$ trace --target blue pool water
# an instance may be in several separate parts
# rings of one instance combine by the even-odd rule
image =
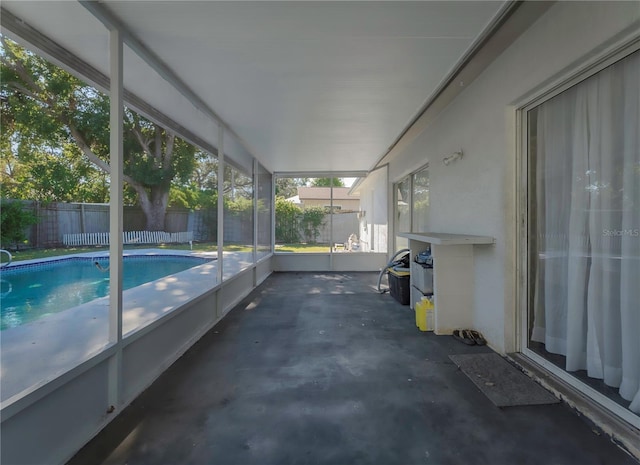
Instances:
[[[103,269],[108,267],[108,258],[74,257],[24,266],[14,262],[10,267],[0,269],[0,314],[1,318],[0,329],[15,327],[35,320],[45,315],[58,312],[109,295],[109,271],[101,271],[95,264],[96,260]],[[157,256],[123,257],[123,290],[129,289],[140,285],[187,269],[207,262],[210,260],[194,257],[161,255]]]

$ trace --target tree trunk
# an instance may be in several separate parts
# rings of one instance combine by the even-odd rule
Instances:
[[[157,186],[152,188],[150,193],[144,192],[138,192],[139,201],[146,218],[146,230],[151,231],[165,231],[165,218],[169,195],[168,188],[163,186]]]

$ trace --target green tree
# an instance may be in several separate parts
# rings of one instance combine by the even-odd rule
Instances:
[[[225,196],[230,198],[231,200],[235,200],[239,198],[252,199],[253,197],[253,178],[233,167],[225,163],[225,171],[223,187]]]
[[[275,195],[285,198],[289,198],[297,195],[297,188],[302,186],[306,186],[309,180],[308,178],[277,177],[275,183]]]
[[[33,147],[23,153],[13,153],[9,150],[3,150],[0,174],[0,191],[3,198],[29,200],[69,202],[81,199],[86,202],[103,203],[109,200],[109,188],[107,176],[94,168],[81,154],[68,151],[62,152],[55,150],[44,152],[41,148]]]
[[[313,179],[312,184],[311,182],[312,187],[345,187],[342,179],[334,177],[328,178],[317,178]]]
[[[2,111],[2,139],[9,141],[2,144],[3,157],[8,153],[17,161],[23,163],[45,146],[52,145],[56,156],[63,157],[73,153],[70,144],[98,169],[108,175],[112,172],[109,163],[109,101],[107,97],[63,70],[1,36],[0,68]],[[134,194],[146,217],[146,229],[151,230],[164,230],[164,219],[169,200],[172,182],[187,183],[196,164],[195,155],[196,149],[169,131],[125,108],[124,117],[124,180],[127,186],[125,192]],[[59,170],[51,173],[42,173],[42,176],[64,176],[64,172]]]
[[[197,210],[212,208],[217,208],[217,171],[218,163],[215,157],[207,153],[200,150],[196,150],[195,155],[195,163],[193,171],[186,182],[180,182],[174,181],[171,187],[169,201],[169,206],[177,206]]]
[[[173,182],[170,198],[170,206],[182,206],[194,209],[199,209],[216,207],[217,195],[217,184],[218,162],[217,158],[207,153],[197,150],[195,156],[196,162],[192,173],[188,181],[184,183]],[[248,199],[253,199],[253,178],[247,175],[230,165],[226,163],[223,186],[225,197],[234,200],[243,198]]]
[[[13,247],[18,248],[20,243],[26,241],[27,237],[24,231],[30,226],[37,223],[37,218],[32,212],[24,210],[20,202],[16,201],[7,201],[3,200],[0,207],[0,239],[2,242],[2,247],[9,248]]]

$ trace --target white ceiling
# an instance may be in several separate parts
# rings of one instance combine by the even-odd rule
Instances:
[[[100,2],[123,23],[130,33],[163,61],[193,91],[242,139],[248,149],[269,171],[306,171],[367,170],[373,167],[412,120],[503,6],[503,1],[322,2],[294,1],[287,2],[147,1],[106,1]],[[108,75],[108,35],[105,27],[78,2],[3,1],[2,6],[104,73]],[[216,130],[210,119],[137,58],[125,61],[125,87],[213,145],[217,144]]]

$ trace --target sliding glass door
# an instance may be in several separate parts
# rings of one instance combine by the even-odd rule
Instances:
[[[636,415],[640,413],[640,53],[637,51],[527,111],[528,193],[527,273],[528,277],[527,348]]]

